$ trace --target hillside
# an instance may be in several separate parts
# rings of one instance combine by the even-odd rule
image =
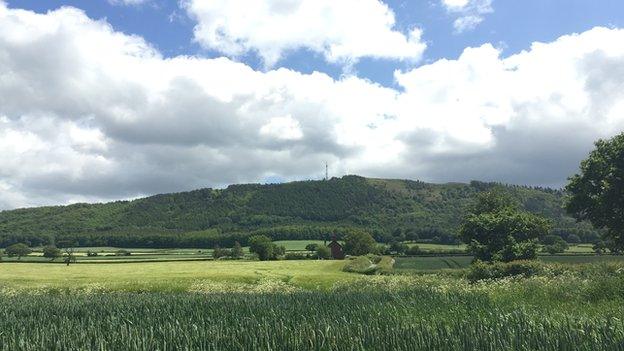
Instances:
[[[432,239],[436,241],[450,241],[475,194],[498,185],[484,182],[436,184],[407,180],[370,179],[357,176],[346,176],[325,181],[308,181],[263,185],[253,184],[229,186],[225,189],[203,189],[187,192],[158,195],[130,201],[120,201],[102,204],[80,204],[22,209],[0,212],[0,247],[19,241],[27,241],[34,245],[55,241],[69,241],[81,246],[104,245],[156,247],[188,246],[202,247],[216,243],[229,244],[235,240],[243,241],[251,233],[265,233],[277,239],[323,239],[331,233],[340,235],[343,231],[364,229],[370,231],[380,241],[390,241],[392,236],[410,239]],[[588,241],[596,234],[587,224],[577,224],[562,211],[563,193],[557,190],[503,185],[526,210],[551,218],[558,234],[575,233]]]

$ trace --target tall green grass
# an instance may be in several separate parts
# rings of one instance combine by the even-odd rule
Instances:
[[[551,277],[514,278],[471,284],[462,279],[437,276],[363,276],[355,281],[336,284],[330,291],[305,291],[280,287],[266,290],[221,293],[199,287],[192,293],[48,293],[26,294],[22,291],[5,291],[0,297],[0,350],[322,350],[624,350],[624,277],[620,266],[595,277],[568,273]]]

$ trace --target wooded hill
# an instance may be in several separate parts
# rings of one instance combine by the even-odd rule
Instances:
[[[350,230],[365,230],[371,232],[378,241],[425,239],[437,242],[450,242],[467,208],[477,193],[498,186],[503,187],[527,210],[550,218],[554,224],[554,232],[565,238],[568,234],[575,234],[588,243],[596,238],[596,231],[586,224],[578,224],[566,215],[562,207],[564,194],[561,190],[504,185],[483,182],[436,184],[407,180],[370,179],[357,176],[345,176],[324,181],[305,181],[266,185],[254,184],[232,185],[224,189],[203,189],[187,192],[157,195],[131,201],[121,201],[99,204],[80,204],[22,209],[0,212],[0,246],[6,246],[16,242],[38,245],[55,242],[59,245],[149,247],[211,247],[215,245],[228,246],[237,240],[244,244],[248,235],[256,233],[267,234],[276,240],[323,239],[335,234],[339,236]]]

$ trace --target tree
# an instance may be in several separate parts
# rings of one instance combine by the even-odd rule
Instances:
[[[603,237],[614,251],[621,251],[624,247],[624,132],[608,140],[598,140],[595,144],[595,148],[580,165],[580,172],[569,178],[569,183],[565,189],[569,194],[565,206],[567,212],[579,221],[589,220],[596,228],[605,229]]]
[[[538,245],[537,241],[548,233],[551,222],[539,216],[519,210],[517,205],[510,199],[508,195],[494,189],[479,194],[468,215],[464,219],[460,228],[460,237],[468,246],[468,250],[480,261],[502,261],[507,262],[520,259],[534,259],[537,255]]]
[[[579,244],[581,241],[580,237],[578,235],[574,234],[571,234],[567,236],[566,241],[571,244]]]
[[[250,252],[256,253],[261,261],[277,259],[277,257],[284,254],[285,250],[284,246],[277,246],[272,242],[270,238],[264,235],[256,235],[249,238]]]
[[[26,245],[22,243],[18,243],[10,246],[5,249],[5,253],[10,257],[14,257],[17,256],[19,261],[20,260],[22,256],[26,256],[32,252],[32,250]]]
[[[322,259],[327,259],[331,258],[331,251],[329,248],[329,247],[321,245],[315,245],[317,246],[316,251],[317,258]]]
[[[607,248],[607,246],[605,242],[603,241],[597,241],[593,246],[592,248],[595,253],[599,255],[601,255],[605,253]]]
[[[53,245],[48,245],[43,248],[43,257],[50,258],[53,260],[61,256],[62,254],[60,249]]]
[[[394,253],[398,255],[402,255],[406,253],[409,248],[407,244],[401,242],[395,241],[394,241],[390,244],[389,251]]]
[[[373,251],[375,248],[376,243],[372,236],[369,233],[361,231],[353,231],[346,234],[344,238],[344,244],[343,248],[345,253],[351,255],[358,256],[367,254]]]
[[[65,251],[64,260],[64,264],[65,262],[68,267],[71,264],[69,263],[74,263],[77,261],[76,257],[74,253],[74,249],[72,248],[66,248]]]
[[[237,241],[236,240],[233,247],[231,250],[230,255],[231,257],[236,259],[240,258],[244,256],[244,253],[240,243]]]
[[[310,251],[317,251],[319,245],[315,243],[310,243],[305,246],[305,250]]]
[[[216,245],[213,250],[212,255],[214,259],[218,259],[222,257],[228,256],[228,251],[227,249],[223,249],[218,245]]]
[[[547,235],[540,241],[544,246],[542,250],[546,252],[551,254],[562,253],[569,248],[567,242],[557,235]]]

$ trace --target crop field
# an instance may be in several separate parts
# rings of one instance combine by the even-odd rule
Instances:
[[[461,279],[438,276],[361,276],[346,280],[335,280],[327,290],[306,290],[282,281],[262,290],[240,290],[235,280],[228,280],[215,289],[199,287],[187,292],[164,292],[157,289],[139,294],[128,292],[101,292],[96,290],[62,291],[51,294],[34,289],[27,291],[4,290],[0,295],[0,350],[217,350],[542,350],[623,350],[624,345],[624,275],[620,268],[601,275],[590,273],[545,279],[541,277],[486,283],[470,284]],[[298,277],[313,280],[319,277],[305,274]],[[124,272],[125,280],[135,277]],[[138,270],[138,264],[125,264]],[[91,268],[106,265],[84,265]],[[124,264],[114,265],[119,270]],[[251,264],[257,270],[263,267]]]
[[[16,263],[0,263],[0,287],[22,290],[26,289],[65,290],[138,291],[186,291],[195,286],[204,285],[208,282],[244,284],[252,285],[261,282],[271,281],[282,282],[297,288],[328,288],[337,281],[353,279],[354,275],[342,272],[345,261],[329,261],[308,260],[304,261],[272,261],[268,262],[252,261],[221,261],[175,262],[111,263],[85,264],[74,264],[67,266],[60,264]]]

